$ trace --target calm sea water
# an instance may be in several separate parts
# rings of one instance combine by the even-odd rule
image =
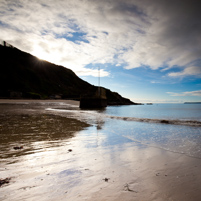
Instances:
[[[201,121],[201,104],[156,104],[154,105],[146,105],[130,106],[112,107],[108,107],[105,112],[107,114],[117,116],[126,117],[147,118],[156,119],[177,120],[194,120]]]
[[[138,145],[146,145],[183,154],[194,157],[201,158],[201,105],[197,104],[157,104],[153,105],[112,106],[102,110],[81,110],[78,108],[64,109],[66,108],[53,110],[67,116],[71,115],[71,116],[87,122],[94,126],[88,128],[88,131],[92,136],[97,130],[104,139],[101,141],[101,145],[105,146],[130,142],[134,142]]]

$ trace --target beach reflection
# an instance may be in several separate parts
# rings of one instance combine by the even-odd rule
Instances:
[[[42,149],[53,146],[60,146],[65,140],[74,135],[74,133],[79,131],[89,126],[88,124],[79,121],[74,119],[62,117],[57,116],[49,114],[18,114],[14,113],[12,114],[1,114],[0,117],[1,126],[0,129],[0,149],[1,153],[0,158],[10,157],[16,153],[17,155],[29,153]],[[20,147],[23,146],[23,150],[19,150],[17,151],[12,148],[15,147]]]
[[[186,156],[183,154],[170,152],[156,147],[152,147],[135,140],[128,138],[128,130],[125,122],[103,118],[102,115],[93,115],[86,120],[92,124],[90,125],[79,120],[86,118],[77,114],[73,115],[67,112],[58,114],[55,110],[50,111],[45,108],[28,111],[26,106],[26,111],[12,114],[7,111],[5,116],[1,116],[1,158],[0,177],[3,178],[7,177],[11,178],[10,183],[0,188],[0,200],[111,200],[200,200],[201,194],[198,189],[201,185],[201,177],[199,172],[201,165],[200,160]],[[23,145],[23,149],[15,150],[12,147],[18,145]],[[77,115],[77,120],[69,117]],[[122,131],[126,131],[127,135],[123,135]]]

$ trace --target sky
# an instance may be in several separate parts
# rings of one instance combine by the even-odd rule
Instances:
[[[56,0],[0,0],[0,38],[1,42],[4,40],[16,47],[22,50],[30,53],[40,58],[73,70],[82,79],[94,85],[98,85],[98,77],[100,73],[100,82],[101,86],[105,87],[122,95],[137,103],[181,103],[189,101],[201,101],[201,0]]]

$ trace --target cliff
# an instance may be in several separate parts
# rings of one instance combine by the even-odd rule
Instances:
[[[81,96],[85,95],[89,95],[95,91],[97,91],[97,87],[92,85],[85,81],[79,78],[73,71],[62,66],[59,66],[43,60],[41,60],[34,56],[30,54],[13,47],[9,47],[0,45],[1,64],[0,67],[0,98],[14,98],[47,99],[61,98],[62,99],[75,99],[79,100]],[[106,88],[106,93],[108,105],[126,105],[135,104],[128,99],[124,98],[117,93],[113,92]]]

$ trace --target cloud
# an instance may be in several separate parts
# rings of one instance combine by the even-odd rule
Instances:
[[[201,96],[201,90],[197,90],[199,91],[189,91],[180,93],[168,92],[167,93],[171,96]]]
[[[162,82],[153,80],[149,83],[156,84],[158,84]]]
[[[181,72],[171,72],[167,75],[174,77],[189,75],[197,76],[196,72],[200,72],[200,64],[194,65],[200,58],[201,52],[201,26],[200,22],[201,16],[199,1],[193,0],[168,0],[144,0],[140,1],[136,0],[118,0],[112,1],[101,0],[97,1],[91,0],[57,0],[59,1],[47,0],[30,1],[24,0],[2,0],[0,3],[0,28],[1,26],[0,38],[7,41],[21,49],[29,52],[57,64],[70,68],[79,75],[91,75],[96,76],[96,70],[86,68],[88,64],[96,65],[109,63],[115,66],[123,65],[127,69],[137,68],[142,66],[146,66],[152,69],[169,70],[176,66],[181,67]],[[109,76],[107,69],[103,70],[103,76]]]
[[[102,77],[105,77],[110,75],[110,73],[106,71],[105,71],[102,69],[100,69],[100,71],[97,69],[89,69],[83,68],[79,71],[76,72],[81,76],[87,76],[85,75],[89,76],[90,75],[96,77],[100,77],[98,76]]]
[[[188,66],[190,67],[186,67],[183,71],[177,72],[172,72],[168,74],[170,77],[179,77],[192,76],[201,77],[201,67],[195,66]]]
[[[146,27],[145,31],[146,33],[140,37],[129,51],[123,55],[123,59],[128,62],[128,69],[139,67],[142,65],[146,65],[153,69],[163,68],[164,64],[169,67],[165,69],[173,68],[171,67],[175,66],[188,66],[192,62],[200,59],[201,47],[201,40],[199,36],[201,33],[201,25],[199,21],[201,14],[198,7],[200,4],[196,1],[173,1],[143,1],[141,6],[145,11],[150,18],[150,25]]]

